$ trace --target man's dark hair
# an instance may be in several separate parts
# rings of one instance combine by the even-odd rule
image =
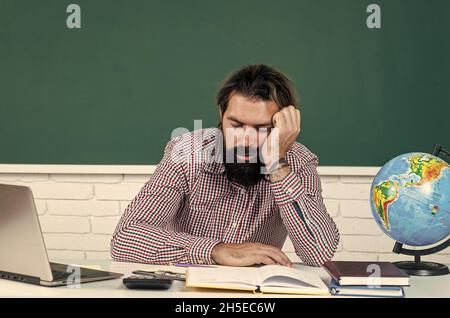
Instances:
[[[239,93],[248,98],[257,100],[272,101],[276,103],[280,109],[290,105],[297,107],[297,98],[292,83],[284,74],[269,66],[261,64],[248,65],[236,71],[227,78],[218,92],[216,100],[217,104],[223,116],[227,108],[229,100],[231,94],[235,92]]]

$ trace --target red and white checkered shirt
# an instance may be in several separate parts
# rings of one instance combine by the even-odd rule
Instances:
[[[273,183],[266,178],[262,179],[255,185],[247,188],[226,179],[224,163],[215,161],[198,160],[198,152],[207,153],[217,141],[218,128],[209,128],[187,133],[168,142],[162,159],[153,175],[127,207],[116,229],[111,242],[111,255],[114,260],[157,264],[188,263],[214,264],[211,254],[214,247],[220,242],[231,243],[257,242],[282,248],[288,234],[293,243],[296,253],[305,264],[319,266],[333,257],[339,241],[338,229],[326,210],[321,194],[321,184],[317,171],[318,158],[303,145],[295,141],[285,157],[292,171],[281,180]],[[202,142],[192,142],[200,132]]]

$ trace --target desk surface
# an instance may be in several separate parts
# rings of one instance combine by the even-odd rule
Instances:
[[[189,288],[185,287],[184,282],[175,281],[170,289],[166,291],[153,291],[149,290],[141,291],[127,289],[122,283],[122,278],[113,280],[82,284],[79,288],[71,288],[64,286],[50,288],[4,280],[0,279],[0,297],[71,297],[75,298],[80,297],[109,297],[113,298],[142,297],[193,298],[255,298],[278,297],[312,297],[301,295],[278,295],[270,294],[258,295],[247,292],[240,292],[206,289]],[[412,286],[404,288],[406,297],[450,297],[450,275],[436,277],[416,277],[412,276],[410,282]],[[57,261],[61,263],[84,265],[88,267],[122,273],[126,276],[130,275],[132,271],[138,270],[169,269],[184,272],[185,268],[179,267],[159,266],[128,263],[123,263],[101,260],[103,261]],[[310,267],[300,264],[294,264],[294,267],[305,270],[318,273],[327,285],[330,279],[329,275],[321,268],[316,268]]]

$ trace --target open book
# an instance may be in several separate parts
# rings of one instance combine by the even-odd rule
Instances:
[[[296,294],[315,295],[330,295],[327,287],[317,274],[277,265],[267,265],[260,267],[229,267],[225,266],[209,267],[189,267],[187,271],[186,282],[186,287],[214,288],[223,289],[243,290],[264,293]]]

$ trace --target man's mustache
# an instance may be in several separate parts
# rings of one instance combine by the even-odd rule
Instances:
[[[247,160],[250,160],[256,157],[258,158],[259,156],[259,148],[252,147],[248,147],[239,146],[231,148],[226,148],[226,152],[227,154],[226,159],[236,159],[238,155],[240,156],[251,157]]]

